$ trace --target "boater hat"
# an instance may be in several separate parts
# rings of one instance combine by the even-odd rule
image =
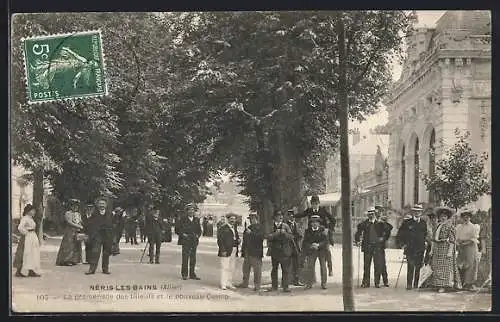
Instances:
[[[367,212],[367,214],[374,214],[376,211],[375,207],[370,207]]]
[[[423,212],[424,209],[423,209],[422,205],[418,204],[416,204],[410,209],[413,211],[418,211]]]

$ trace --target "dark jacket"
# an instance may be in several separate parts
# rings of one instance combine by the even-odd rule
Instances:
[[[404,221],[398,231],[397,235],[397,239],[400,247],[406,246],[405,252],[406,254],[410,253],[412,254],[417,253],[424,252],[426,247],[425,244],[428,232],[427,228],[427,224],[421,217],[419,222],[418,222],[412,218],[409,219]]]
[[[305,255],[309,255],[315,252],[319,252],[320,255],[326,255],[328,250],[328,244],[329,242],[328,235],[324,227],[320,226],[317,231],[313,231],[312,228],[307,228],[305,232],[303,244],[303,250]],[[313,243],[318,243],[319,245],[318,250],[311,248]]]
[[[361,245],[361,249],[364,253],[366,251],[369,244],[369,240],[368,239],[370,230],[372,225],[374,225],[376,234],[377,242],[374,244],[380,247],[385,248],[385,241],[389,238],[387,235],[387,229],[386,225],[382,222],[376,221],[373,223],[367,219],[358,224],[356,233],[355,234],[355,243],[359,243],[362,237]]]
[[[149,236],[152,238],[162,240],[164,228],[164,227],[161,216],[155,219],[153,216],[150,216],[146,222],[146,226],[145,226],[148,237]]]
[[[267,235],[267,239],[270,243],[269,248],[269,256],[277,258],[290,257],[293,253],[293,235],[291,229],[286,223],[282,223],[278,228],[273,222],[273,232]],[[282,228],[285,232],[280,232]]]
[[[233,228],[235,232],[234,234],[229,225],[230,224],[226,224],[221,226],[217,234],[218,254],[219,257],[230,257],[233,251],[233,248],[237,246],[239,242],[239,236],[236,227]]]
[[[92,214],[86,221],[84,226],[84,230],[85,234],[89,237],[88,241],[93,242],[99,239],[104,242],[110,242],[112,239],[114,234],[113,229],[112,214],[107,210],[103,216],[96,209]]]
[[[251,256],[251,257],[262,258],[263,256],[263,246],[264,234],[260,225],[258,224],[254,224],[248,226],[243,235],[242,253],[242,257]]]
[[[317,215],[321,216],[320,217],[320,223],[323,227],[327,228],[332,231],[334,231],[336,223],[336,220],[333,215],[328,212],[325,208],[321,207],[320,206]],[[301,214],[299,214],[295,215],[295,218],[302,218],[307,217],[308,219],[308,227],[310,227],[310,217],[316,214],[314,212],[312,208],[308,208]]]
[[[290,228],[292,232],[294,244],[294,250],[293,248],[294,254],[294,255],[298,255],[301,251],[302,238],[303,236],[301,230],[300,230],[297,222],[295,221],[296,222],[287,221],[287,224]]]
[[[179,236],[178,241],[178,245],[189,245],[198,244],[199,237],[201,236],[201,230],[200,221],[198,217],[193,217],[192,223],[187,216],[182,216],[184,217],[180,218],[175,228],[175,233]]]

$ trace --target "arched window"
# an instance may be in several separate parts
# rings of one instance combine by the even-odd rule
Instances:
[[[429,166],[428,173],[429,171],[429,176],[433,176],[435,172],[435,154],[434,156],[435,150],[435,133],[434,128],[431,133],[429,147]],[[436,196],[434,191],[429,191],[429,202],[432,203],[436,202],[437,200]]]
[[[417,137],[416,139],[414,153],[414,178],[413,203],[416,204],[419,202],[419,141]]]
[[[401,164],[401,208],[405,206],[405,171],[406,173],[405,166],[405,146],[402,147],[401,162],[400,160]]]

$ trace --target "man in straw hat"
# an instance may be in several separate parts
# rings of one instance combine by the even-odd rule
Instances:
[[[404,221],[398,231],[397,237],[400,244],[403,248],[407,259],[407,284],[406,289],[410,290],[413,288],[418,288],[419,282],[420,269],[423,265],[424,255],[426,249],[427,231],[427,224],[421,217],[423,210],[422,205],[416,204],[411,209],[411,218]]]
[[[228,289],[233,289],[234,287],[232,280],[236,262],[236,248],[239,244],[239,235],[235,225],[237,219],[235,214],[230,214],[226,216],[227,220],[220,228],[217,233],[218,255],[220,259],[221,268],[220,280],[221,288],[224,290]]]
[[[463,288],[469,290],[474,290],[477,278],[478,262],[479,229],[471,221],[473,214],[472,210],[468,209],[465,209],[460,212],[460,216],[462,220],[462,223],[458,224],[456,228],[456,235],[458,255],[457,262],[461,278],[463,282]]]
[[[372,206],[367,212],[367,219],[358,224],[356,233],[355,234],[355,243],[359,246],[361,243],[361,249],[363,253],[364,271],[361,287],[366,288],[370,287],[370,272],[372,259],[374,263],[375,283],[375,287],[379,288],[380,277],[383,270],[383,264],[381,261],[381,251],[382,247],[385,247],[385,240],[386,228],[384,224],[376,220],[376,209]]]
[[[195,217],[196,209],[196,205],[191,203],[190,203],[185,206],[186,211],[185,215],[181,218],[175,228],[175,232],[179,237],[178,244],[182,246],[182,262],[181,273],[183,281],[188,279],[188,265],[189,267],[189,279],[200,280],[200,279],[195,273],[197,247],[199,243],[199,239],[202,233],[199,218]]]

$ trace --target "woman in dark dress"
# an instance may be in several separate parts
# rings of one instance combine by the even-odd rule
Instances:
[[[75,199],[70,199],[70,206],[71,210],[67,211],[64,216],[65,226],[65,232],[57,255],[56,262],[56,266],[72,266],[82,262],[82,241],[77,238],[78,233],[83,229],[82,219],[78,211],[79,205],[79,200]]]

